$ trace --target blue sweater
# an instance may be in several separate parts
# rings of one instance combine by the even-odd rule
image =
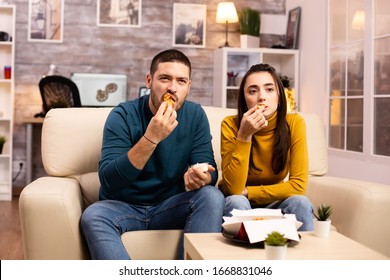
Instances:
[[[178,125],[168,137],[159,143],[155,150],[143,169],[139,170],[132,165],[127,156],[128,150],[137,143],[144,134],[150,121],[153,116],[148,105],[149,95],[119,104],[109,114],[104,128],[101,158],[99,162],[100,194],[100,200],[110,199],[118,200],[137,205],[153,205],[165,200],[170,197],[185,191],[183,175],[191,164],[207,162],[216,168],[211,141],[212,137],[207,117],[202,107],[198,104],[186,101],[177,113]],[[218,172],[212,172],[212,185],[216,185]]]

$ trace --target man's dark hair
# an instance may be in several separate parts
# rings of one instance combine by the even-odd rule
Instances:
[[[178,50],[174,49],[169,49],[161,52],[156,55],[153,59],[151,63],[150,70],[150,74],[153,76],[157,69],[158,64],[166,62],[178,62],[188,66],[189,70],[189,75],[191,78],[191,64],[188,58],[185,54]]]

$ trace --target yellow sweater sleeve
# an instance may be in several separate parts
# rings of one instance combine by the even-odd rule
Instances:
[[[263,205],[278,200],[284,199],[292,195],[305,193],[308,179],[308,157],[306,135],[306,128],[303,118],[297,114],[292,114],[287,116],[287,121],[290,127],[292,144],[289,153],[289,158],[286,169],[278,175],[273,174],[271,161],[272,157],[272,132],[267,133],[267,135],[254,135],[252,142],[248,143],[236,140],[237,130],[234,119],[230,117],[224,120],[221,129],[222,181],[220,185],[225,194],[241,194],[244,187],[248,187],[248,198],[253,206]],[[259,155],[252,155],[253,164],[250,163],[251,153],[263,153]],[[287,181],[282,180],[289,172],[289,177]],[[256,150],[256,145],[260,147]],[[257,166],[257,169],[251,166]]]
[[[219,186],[226,195],[237,194],[241,194],[246,184],[249,165],[249,158],[251,147],[251,142],[244,142],[237,140],[236,136],[238,131],[236,123],[237,117],[235,116],[229,116],[222,121],[221,128],[221,147],[222,169],[222,181]]]

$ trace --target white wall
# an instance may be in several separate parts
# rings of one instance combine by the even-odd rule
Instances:
[[[301,111],[315,113],[321,116],[326,120],[327,105],[326,80],[326,62],[327,47],[326,40],[327,36],[326,9],[326,0],[286,0],[286,15],[289,10],[299,6],[301,7],[301,17],[298,46],[300,51],[300,87],[299,104]]]
[[[300,6],[302,10],[301,13],[301,18],[299,42],[300,56],[300,91],[299,102],[301,111],[315,113],[321,116],[326,127],[328,122],[328,113],[327,72],[327,10],[328,0],[286,0],[286,15],[290,9]],[[387,161],[383,159],[374,159],[366,157],[362,154],[333,150],[329,150],[329,168],[328,175],[333,176],[349,178],[386,184],[390,185],[389,166]]]

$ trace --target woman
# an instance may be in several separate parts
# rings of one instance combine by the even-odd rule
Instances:
[[[287,114],[287,103],[282,83],[274,68],[266,64],[258,64],[252,66],[245,75],[240,85],[238,99],[238,115],[226,117],[222,122],[221,135],[222,179],[218,186],[226,196],[224,216],[229,216],[232,209],[271,208],[282,209],[283,213],[295,214],[297,219],[303,223],[299,230],[306,231],[313,230],[313,206],[305,195],[308,178],[308,158],[305,121],[299,114]]]

